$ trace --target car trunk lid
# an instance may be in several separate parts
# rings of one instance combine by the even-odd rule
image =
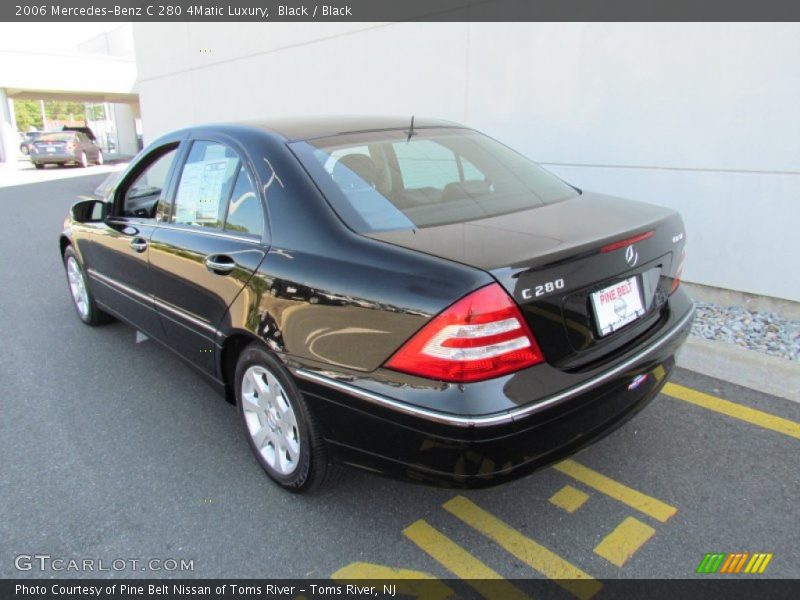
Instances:
[[[518,303],[549,363],[566,368],[579,368],[603,359],[657,323],[665,306],[671,280],[684,239],[682,222],[675,211],[656,206],[593,193],[584,193],[573,198],[527,210],[473,221],[410,230],[370,233],[370,237],[489,271]],[[614,306],[620,312],[621,302],[625,303],[622,317],[615,317]]]

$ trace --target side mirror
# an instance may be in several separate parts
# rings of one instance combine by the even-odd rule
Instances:
[[[70,209],[71,218],[78,223],[83,223],[100,222],[104,221],[107,215],[108,208],[108,204],[102,200],[94,199],[77,202]]]

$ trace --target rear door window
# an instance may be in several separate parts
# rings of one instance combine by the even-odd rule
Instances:
[[[261,237],[264,230],[264,217],[261,203],[248,171],[242,165],[238,173],[228,205],[227,214],[225,222],[225,230],[227,231]]]

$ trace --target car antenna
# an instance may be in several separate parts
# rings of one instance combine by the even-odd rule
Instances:
[[[417,133],[414,130],[414,116],[413,114],[411,118],[410,129],[406,132],[408,136],[407,139],[407,143],[410,142],[411,137]]]

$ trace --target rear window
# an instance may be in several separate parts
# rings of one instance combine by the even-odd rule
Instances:
[[[291,147],[341,218],[353,229],[362,233],[403,229],[411,229],[463,222],[529,209],[578,195],[576,190],[526,158],[494,140],[471,130],[448,128],[416,129],[410,138],[405,131],[390,131],[355,133],[292,143]]]
[[[52,133],[44,134],[39,137],[37,141],[76,141],[76,133],[67,132],[69,133]]]

